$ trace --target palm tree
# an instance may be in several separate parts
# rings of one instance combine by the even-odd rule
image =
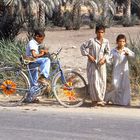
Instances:
[[[126,5],[125,15],[124,16],[129,20],[127,21],[131,22],[131,0],[125,0],[125,7]]]
[[[117,0],[113,1],[116,2],[120,5],[123,5],[124,7],[124,17],[128,19],[130,22],[131,20],[131,0]]]
[[[69,3],[71,3],[72,15],[73,16],[72,19],[73,25],[74,27],[72,28],[75,28],[75,22],[76,24],[76,29],[79,28],[80,25],[77,24],[81,24],[81,16],[83,16],[81,11],[82,10],[82,6],[85,7],[87,7],[87,11],[84,11],[86,12],[88,11],[89,12],[84,14],[87,15],[89,14],[89,19],[90,17],[91,22],[89,23],[91,28],[93,28],[96,22],[100,23],[99,22],[105,25],[105,26],[109,26],[108,25],[111,20],[115,13],[115,5],[112,0],[106,0],[102,1],[96,0],[73,0],[72,3],[70,1]],[[68,3],[68,1],[66,2]]]
[[[29,1],[21,0],[0,0],[0,24],[1,36],[5,34],[5,36],[9,36],[15,28],[17,35],[17,29],[19,29],[12,25],[14,25],[18,26],[18,25],[22,26],[24,22],[27,22],[27,25],[29,22],[29,27],[45,27],[45,20],[46,16],[50,18],[52,17],[53,13],[57,8],[56,7],[66,2],[66,0],[27,0]],[[6,34],[4,33],[9,32]],[[4,12],[3,10],[4,8]],[[10,29],[10,33],[9,31]],[[5,27],[6,26],[8,27]],[[5,31],[6,30],[8,31]]]
[[[140,1],[138,0],[132,0],[132,10],[134,10],[139,18],[140,20]]]
[[[18,7],[17,9],[17,5],[14,4],[12,0],[7,0],[9,1],[3,0],[0,4],[1,4],[0,7],[1,7],[0,10],[1,15],[0,18],[0,38],[8,37],[8,38],[10,37],[11,39],[15,37],[15,34],[16,36],[18,32],[24,22],[23,19],[23,11],[20,11],[21,6],[22,8],[21,1],[17,1]],[[16,11],[15,9],[16,7]]]
[[[113,0],[105,0],[101,2],[102,4],[102,12],[100,16],[101,18],[99,19],[102,19],[98,22],[101,22],[104,26],[109,27],[112,25],[114,14],[115,16],[116,11],[115,4],[111,1]]]

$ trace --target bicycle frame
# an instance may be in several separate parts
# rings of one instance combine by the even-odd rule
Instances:
[[[27,88],[29,89],[21,88],[16,88],[18,87],[14,88],[10,86],[12,85],[8,85],[4,83],[2,83],[0,82],[0,94],[4,94],[1,92],[1,90],[3,90],[3,88],[1,88],[1,86],[5,86],[7,89],[11,89],[21,91],[25,91],[27,92],[31,89]],[[18,69],[20,68],[16,68],[16,74],[17,74],[16,78],[17,76],[18,78],[18,73],[22,73],[22,75],[28,79],[27,75],[20,69],[22,68]],[[10,69],[12,68],[14,71],[15,68],[13,67],[5,67],[3,68]],[[30,83],[29,82],[29,84],[30,84]],[[30,85],[29,86],[30,88]]]
[[[60,62],[58,58],[58,54],[60,53],[61,49],[55,54],[56,56],[55,60],[54,60],[51,62],[51,66],[55,64],[56,65],[58,66],[55,68],[56,69],[52,71],[49,75],[48,79],[51,80],[52,76],[53,78],[59,71],[61,74],[61,78],[63,85],[64,83],[65,85],[66,81],[63,70],[62,69]],[[30,76],[28,76],[30,80],[30,83],[33,82],[33,78],[31,74],[31,70],[35,68],[30,68],[30,64],[27,65],[27,70],[24,69],[24,71],[28,71],[28,75]]]
[[[62,48],[60,48],[55,55],[55,53],[53,53],[55,56],[55,61],[54,59],[51,63],[51,66],[54,64],[58,66],[55,68],[56,69],[52,71],[49,75],[48,79],[51,80],[52,76],[53,78],[59,71],[61,74],[61,79],[63,84],[67,83],[66,82],[66,80],[64,76],[64,75],[60,62],[58,58],[58,54],[59,54]],[[33,69],[37,67],[31,68],[30,67],[30,63],[25,65],[27,67],[23,69],[23,67],[19,66],[21,67],[16,67],[17,71],[17,76],[18,74],[18,72],[22,72],[29,80],[31,84],[33,82],[33,78],[31,72],[32,68]],[[33,87],[30,87],[30,89],[27,89],[16,88],[16,90],[27,91],[28,92]],[[43,88],[43,86],[39,87],[34,91],[37,91]],[[27,74],[23,73],[26,72],[27,72]],[[3,83],[0,83],[1,86]]]
[[[38,96],[41,96],[44,92],[49,93],[49,91],[46,91],[46,88],[51,86],[51,88],[55,97],[60,104],[66,107],[77,107],[83,104],[84,101],[86,97],[86,93],[87,89],[86,82],[82,76],[76,72],[69,69],[70,70],[63,71],[58,56],[61,50],[60,48],[51,58],[51,71],[48,78],[51,82],[52,83],[48,85],[42,84],[40,83],[34,86],[30,84],[33,83],[32,70],[40,66],[36,62],[35,65],[31,65],[35,62],[25,57],[21,57],[20,62],[21,60],[21,65],[18,65],[14,67],[10,66],[2,66],[4,67],[0,69],[2,73],[0,76],[1,81],[0,82],[0,93],[9,95],[10,98],[6,98],[6,101],[3,95],[2,102],[2,104],[6,104],[8,103],[11,105],[20,103],[26,99],[30,101],[31,101]],[[81,96],[80,94],[81,89],[84,93],[82,92]],[[23,83],[20,83],[20,80],[23,81]],[[3,77],[7,76],[6,77],[6,78]]]

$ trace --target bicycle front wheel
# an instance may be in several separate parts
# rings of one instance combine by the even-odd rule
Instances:
[[[17,105],[23,101],[25,96],[26,96],[28,89],[29,91],[30,83],[27,77],[22,71],[15,68],[9,67],[3,67],[5,68],[0,68],[0,104],[4,106],[13,106]]]
[[[74,71],[68,71],[64,73],[64,76],[66,80],[65,84],[63,80],[62,81],[62,76],[60,71],[56,76],[53,81],[53,91],[56,98],[58,102],[62,105],[66,107],[78,107],[82,105],[87,96],[87,87],[86,82],[82,76],[78,73]]]

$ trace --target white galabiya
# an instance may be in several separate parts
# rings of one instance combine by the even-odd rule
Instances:
[[[125,106],[130,105],[130,91],[131,93],[130,87],[129,72],[128,59],[131,59],[135,57],[134,51],[133,53],[129,48],[125,47],[124,47],[120,53],[117,49],[117,48],[112,49],[110,56],[110,62],[114,63],[113,64],[112,84],[112,90],[108,93],[106,94],[105,101],[109,102],[110,101],[114,104],[123,105]],[[127,55],[124,53],[127,52]]]
[[[106,63],[102,64],[104,65],[99,65],[98,62],[104,57],[106,60],[109,55],[110,50],[109,41],[106,39],[104,37],[101,44],[97,38],[91,38],[90,40],[82,44],[80,49],[83,56],[87,56],[88,54],[95,57],[97,59],[93,62],[89,60],[88,59],[87,68],[87,75],[88,81],[89,91],[91,98],[92,101],[101,102],[104,100],[105,93],[106,89]]]

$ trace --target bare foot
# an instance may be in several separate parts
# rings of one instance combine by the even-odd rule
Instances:
[[[97,101],[92,101],[91,106],[94,107],[97,105]]]
[[[102,102],[97,102],[97,106],[105,107],[103,106],[105,106],[105,102],[101,101]]]

